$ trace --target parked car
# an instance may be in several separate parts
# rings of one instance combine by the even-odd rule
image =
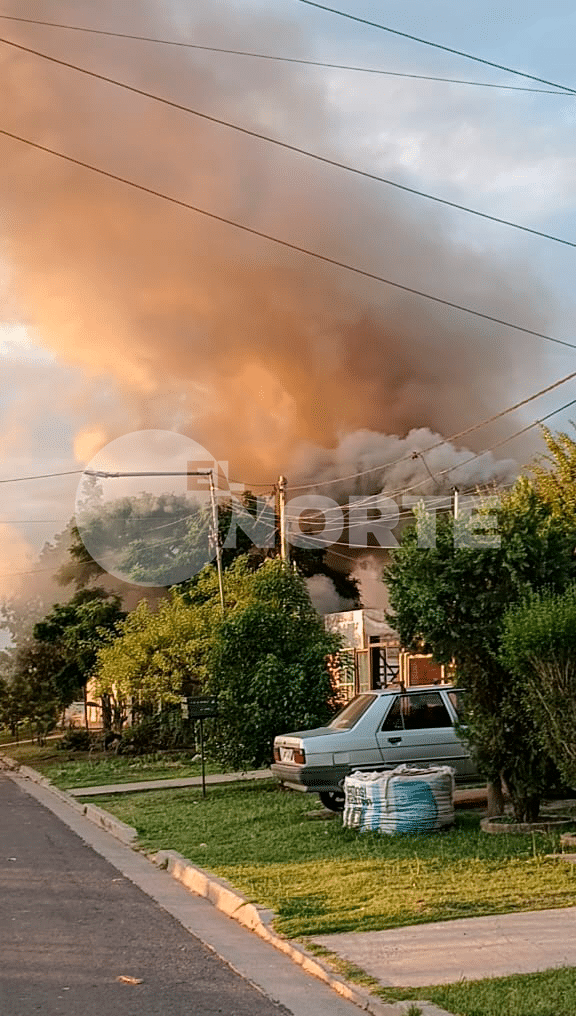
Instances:
[[[457,732],[459,690],[449,686],[420,686],[408,689],[394,688],[366,692],[355,697],[324,727],[280,735],[274,738],[274,762],[271,768],[274,775],[284,786],[306,792],[318,793],[323,804],[332,810],[341,810],[344,803],[343,782],[347,775],[356,770],[370,771],[391,769],[405,763],[423,765],[448,764],[454,769],[457,782],[480,779],[467,747]]]

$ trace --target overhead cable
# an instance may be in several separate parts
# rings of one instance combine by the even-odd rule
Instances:
[[[175,197],[74,157],[5,129],[0,129],[1,135],[45,153],[141,192],[158,198],[178,207],[183,208],[210,219],[233,227],[239,230],[330,265],[341,268],[354,274],[467,314],[567,348],[576,349],[576,344],[543,333],[434,295],[383,277],[377,274],[309,249],[229,218],[207,210]]]
[[[545,89],[533,87],[509,85],[499,83],[475,81],[431,75],[403,72],[377,68],[257,52],[189,42],[185,40],[169,39],[94,28],[57,22],[0,14],[0,20],[46,27],[75,32],[188,49],[284,63],[394,77],[490,88],[499,90],[558,95],[566,95],[566,91],[562,88]]]
[[[427,46],[447,52],[502,71],[563,90],[567,94],[576,94],[576,89],[536,76],[449,46],[431,41],[426,39],[341,10],[330,7],[312,0],[296,0],[306,5],[383,31]]]
[[[332,167],[393,188],[456,210],[570,247],[576,248],[576,242],[502,218],[379,175],[319,154],[281,140],[270,135],[236,124],[119,80],[2,37],[0,43],[27,53],[130,92],[186,113],[198,118],[223,127]]]
[[[380,464],[369,469],[356,472],[332,479],[298,486],[290,486],[291,491],[312,489],[368,475],[412,459],[415,451],[422,455],[460,439],[498,420],[563,385],[576,377],[575,371],[503,410],[490,416],[479,422],[422,449],[414,449],[402,456],[392,461]]]

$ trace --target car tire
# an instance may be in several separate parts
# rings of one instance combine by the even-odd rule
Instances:
[[[320,792],[319,795],[320,800],[324,807],[333,812],[341,812],[344,810],[345,802],[345,796],[343,791],[328,791],[326,792]]]

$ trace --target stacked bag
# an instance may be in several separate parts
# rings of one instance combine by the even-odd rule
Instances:
[[[392,770],[383,772],[356,772],[345,778],[345,806],[343,816],[343,825],[362,831],[375,831],[386,834],[410,834],[434,831],[454,824],[454,770],[447,766],[432,766],[423,768],[407,765],[402,765]]]

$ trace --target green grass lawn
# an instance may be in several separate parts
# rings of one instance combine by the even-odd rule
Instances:
[[[317,797],[282,791],[272,782],[210,788],[205,802],[196,790],[158,792],[101,799],[98,803],[138,830],[142,847],[149,850],[171,848],[227,879],[251,899],[277,911],[276,929],[291,937],[357,930],[365,931],[439,920],[523,910],[571,906],[576,901],[576,879],[573,866],[544,857],[559,848],[556,835],[490,835],[480,832],[478,814],[459,812],[455,829],[429,836],[388,837],[344,829],[340,817],[325,821],[307,818],[310,811],[318,809]]]
[[[451,985],[403,990],[396,989],[377,990],[377,994],[387,1001],[406,999],[427,999],[457,1016],[573,1016],[576,1011],[576,968],[560,968],[539,973],[519,975],[470,982],[464,981]]]
[[[201,764],[192,762],[193,752],[156,753],[142,756],[117,756],[112,753],[101,753],[90,756],[87,752],[74,752],[58,751],[53,741],[43,747],[28,744],[10,748],[6,753],[12,758],[41,772],[62,790],[77,787],[88,787],[118,783],[128,783],[136,781],[197,776],[201,776]],[[206,773],[223,772],[221,766],[206,762]]]

